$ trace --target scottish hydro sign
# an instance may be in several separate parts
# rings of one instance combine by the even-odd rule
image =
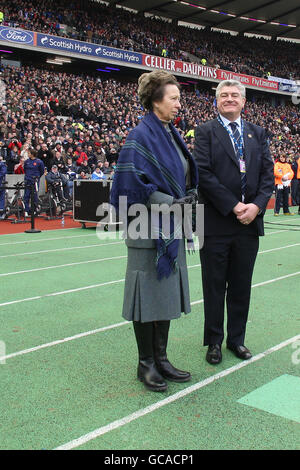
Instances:
[[[60,37],[37,33],[36,46],[53,50],[73,53],[112,60],[116,60],[133,64],[142,64],[142,54],[138,53],[104,46]]]
[[[23,30],[20,30],[8,27],[0,27],[0,38],[6,41],[8,41],[14,43],[28,45],[32,45],[34,42],[34,33]]]

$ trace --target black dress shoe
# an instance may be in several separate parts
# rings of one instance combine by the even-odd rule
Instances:
[[[178,369],[171,364],[167,358],[163,359],[160,358],[159,362],[156,362],[157,369],[158,371],[162,376],[164,378],[170,381],[179,383],[188,381],[191,379],[191,375],[189,372]]]
[[[248,360],[253,357],[252,356],[252,355],[248,348],[247,348],[243,345],[239,345],[237,346],[228,344],[227,347],[230,350],[234,352],[237,357],[244,360]]]
[[[140,359],[138,365],[137,376],[140,381],[144,383],[145,387],[149,390],[157,392],[164,392],[167,388],[167,384],[162,377],[158,371],[155,364],[153,358],[147,358],[143,359]]]
[[[222,357],[221,346],[220,344],[211,344],[213,345],[209,345],[206,356],[207,363],[208,362],[213,365],[218,364],[222,361]]]

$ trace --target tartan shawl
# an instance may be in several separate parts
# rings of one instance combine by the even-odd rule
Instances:
[[[167,131],[161,122],[153,112],[149,112],[138,125],[129,134],[119,156],[110,195],[110,202],[117,210],[119,206],[119,196],[127,196],[127,206],[134,204],[146,204],[151,194],[156,190],[172,196],[176,199],[184,197],[187,191],[186,187],[182,161]],[[179,240],[175,238],[176,228],[173,220],[169,239],[165,239],[159,227],[159,237],[155,240],[157,252],[156,265],[158,279],[169,276],[176,267],[176,261],[178,253]],[[183,140],[171,122],[170,124],[171,132],[176,142],[189,162],[193,190],[197,188],[198,176],[196,165]]]

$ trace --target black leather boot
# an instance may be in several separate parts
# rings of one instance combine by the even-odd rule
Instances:
[[[153,350],[153,322],[149,322],[143,323],[134,321],[133,324],[139,355],[139,360],[137,372],[137,376],[140,381],[143,382],[146,388],[152,391],[161,392],[167,390],[167,384],[157,369],[154,359]]]
[[[153,342],[154,356],[157,369],[164,378],[170,381],[177,382],[188,382],[191,378],[191,374],[188,372],[180,370],[174,367],[169,361],[167,357],[167,349],[169,329],[170,325],[170,321],[158,321],[154,322],[153,337]]]

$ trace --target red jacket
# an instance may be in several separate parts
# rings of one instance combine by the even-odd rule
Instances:
[[[83,162],[84,161],[88,161],[88,158],[86,153],[85,152],[81,152],[80,156],[77,160],[76,162],[77,166],[80,166]]]
[[[17,146],[18,150],[18,154],[20,154],[20,150],[22,146],[22,144],[18,141],[16,141],[18,142],[14,141],[12,142],[8,145],[8,149],[12,149],[15,146]]]
[[[22,164],[17,165],[19,166],[15,166],[14,173],[15,174],[25,174],[24,168]]]

